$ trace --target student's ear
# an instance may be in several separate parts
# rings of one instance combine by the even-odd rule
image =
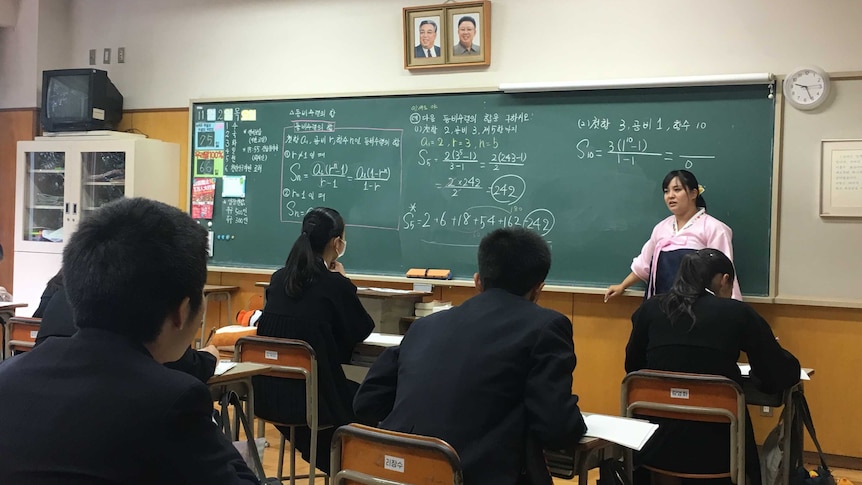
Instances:
[[[189,297],[185,297],[180,303],[178,307],[171,312],[171,324],[178,329],[181,329],[189,325],[196,326],[201,322],[194,322],[195,317],[199,312],[192,311],[191,303]],[[201,303],[203,306],[204,302]]]
[[[479,273],[474,273],[474,278],[473,276],[474,284],[478,292],[483,292],[484,290],[481,279]]]
[[[534,303],[538,301],[539,297],[544,286],[544,282],[541,282],[535,287],[531,290],[530,294],[528,299]]]

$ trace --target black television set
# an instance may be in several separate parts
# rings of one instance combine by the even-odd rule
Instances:
[[[58,132],[104,130],[114,130],[122,117],[123,105],[123,97],[109,78],[106,71],[95,69],[76,69],[48,70],[43,72],[41,122],[44,132]]]

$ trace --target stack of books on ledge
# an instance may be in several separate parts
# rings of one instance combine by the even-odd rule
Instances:
[[[452,306],[451,301],[443,301],[436,300],[429,302],[416,302],[414,311],[416,317],[421,317],[429,315],[433,313],[451,308]]]

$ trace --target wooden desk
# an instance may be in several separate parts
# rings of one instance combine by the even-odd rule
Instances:
[[[792,397],[794,391],[804,392],[804,380],[800,380],[796,385],[786,390],[782,393],[772,394],[766,394],[756,389],[750,379],[745,378],[743,382],[743,390],[746,400],[746,404],[752,405],[773,407],[782,406],[789,412],[790,419],[785,419],[783,423],[783,441],[782,448],[787,454],[791,448],[792,422],[792,417],[795,413]],[[779,483],[788,483],[790,472],[790,459],[782,459],[781,464],[781,473],[779,477]],[[801,368],[810,377],[814,375],[815,370],[811,368]]]
[[[375,322],[375,332],[390,334],[400,334],[401,330],[399,325],[401,318],[414,315],[415,303],[422,301],[424,297],[431,296],[433,293],[413,291],[385,291],[385,289],[363,287],[357,289],[357,295],[366,310]]]
[[[253,430],[254,410],[254,401],[252,381],[252,376],[264,374],[272,368],[266,365],[248,362],[242,362],[236,364],[233,368],[220,375],[215,375],[208,380],[207,383],[214,401],[218,401],[227,391],[235,391],[241,397],[246,398],[246,413]]]
[[[246,404],[245,413],[249,421],[249,427],[254,435],[254,397],[252,380],[252,376],[264,374],[270,370],[272,366],[248,362],[242,362],[236,364],[233,368],[220,375],[215,375],[208,380],[207,384],[210,390],[213,401],[220,401],[222,396],[229,391],[235,391],[240,398],[245,398]],[[236,414],[232,429],[235,436],[227,436],[232,441],[237,441],[240,427]],[[246,436],[249,449],[249,453],[257,453],[257,447],[255,441],[255,436]],[[264,470],[254,470],[259,478],[265,477]],[[222,419],[229,419],[226,410],[222,408]],[[254,469],[254,464],[248,465]]]
[[[231,297],[232,293],[239,290],[239,286],[209,285],[205,285],[203,290],[204,298],[204,308],[201,322],[200,343],[197,347],[199,348],[205,344],[204,338],[207,308],[210,301],[227,301],[228,323],[232,324],[235,317],[232,312]],[[221,327],[220,320],[215,326]]]
[[[589,470],[599,467],[602,462],[608,459],[621,460],[624,456],[624,447],[615,443],[599,438],[585,436],[580,440],[579,444],[570,450],[545,450],[545,456],[548,468],[552,476],[560,478],[570,479],[577,475],[579,485],[587,485]],[[629,470],[625,471],[630,474]]]
[[[20,308],[24,308],[28,306],[26,303],[0,302],[0,345],[0,361],[4,360],[8,356],[7,349],[8,344],[7,341],[7,332],[5,325],[9,318],[15,316],[16,309]]]
[[[425,297],[432,296],[431,292],[401,290],[393,290],[381,288],[358,287],[357,294],[365,309],[375,322],[375,332],[390,334],[401,334],[399,326],[402,317],[412,316],[414,312],[414,305]],[[269,281],[257,281],[254,286],[268,289]],[[264,292],[264,305],[265,303],[265,290]]]

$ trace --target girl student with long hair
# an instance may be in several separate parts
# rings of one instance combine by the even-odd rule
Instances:
[[[655,226],[649,239],[644,245],[639,255],[632,260],[631,272],[620,284],[608,286],[604,296],[605,301],[623,293],[626,289],[639,281],[645,281],[647,285],[645,299],[668,291],[678,270],[681,259],[690,252],[708,247],[719,249],[733,260],[732,230],[726,225],[706,212],[706,203],[700,192],[700,186],[695,176],[687,170],[675,170],[668,173],[662,182],[663,196],[671,215],[660,222]],[[732,297],[738,300],[742,298],[737,279],[733,279]]]
[[[755,385],[765,392],[776,393],[795,385],[800,379],[800,366],[798,360],[780,346],[766,321],[749,305],[731,298],[735,271],[729,258],[720,251],[709,248],[688,253],[682,259],[678,273],[669,291],[645,301],[632,315],[633,328],[626,349],[625,370],[629,372],[643,369],[717,375],[724,376],[742,385],[741,372],[737,364],[741,351],[746,352],[751,367],[750,376]],[[661,426],[635,460],[640,464],[681,473],[720,473],[729,471],[729,425],[722,423],[694,423],[649,417]],[[750,418],[746,413],[746,470],[750,484],[761,484],[760,468]]]
[[[337,259],[344,255],[347,245],[344,219],[335,209],[318,207],[310,210],[304,217],[299,235],[293,245],[284,266],[273,274],[266,292],[266,303],[258,323],[258,335],[307,341],[315,351],[318,363],[320,426],[331,426],[318,432],[316,463],[318,469],[329,474],[330,444],[333,431],[339,426],[357,420],[351,406],[359,384],[345,378],[341,364],[349,363],[354,347],[372,332],[375,324],[357,297],[357,287],[345,276],[343,264]],[[305,422],[305,389],[303,381],[266,377],[254,377],[256,415],[272,421],[286,423]],[[310,429],[304,426],[296,429],[295,444],[307,462],[310,455]],[[280,431],[289,439],[289,427],[279,427]]]

